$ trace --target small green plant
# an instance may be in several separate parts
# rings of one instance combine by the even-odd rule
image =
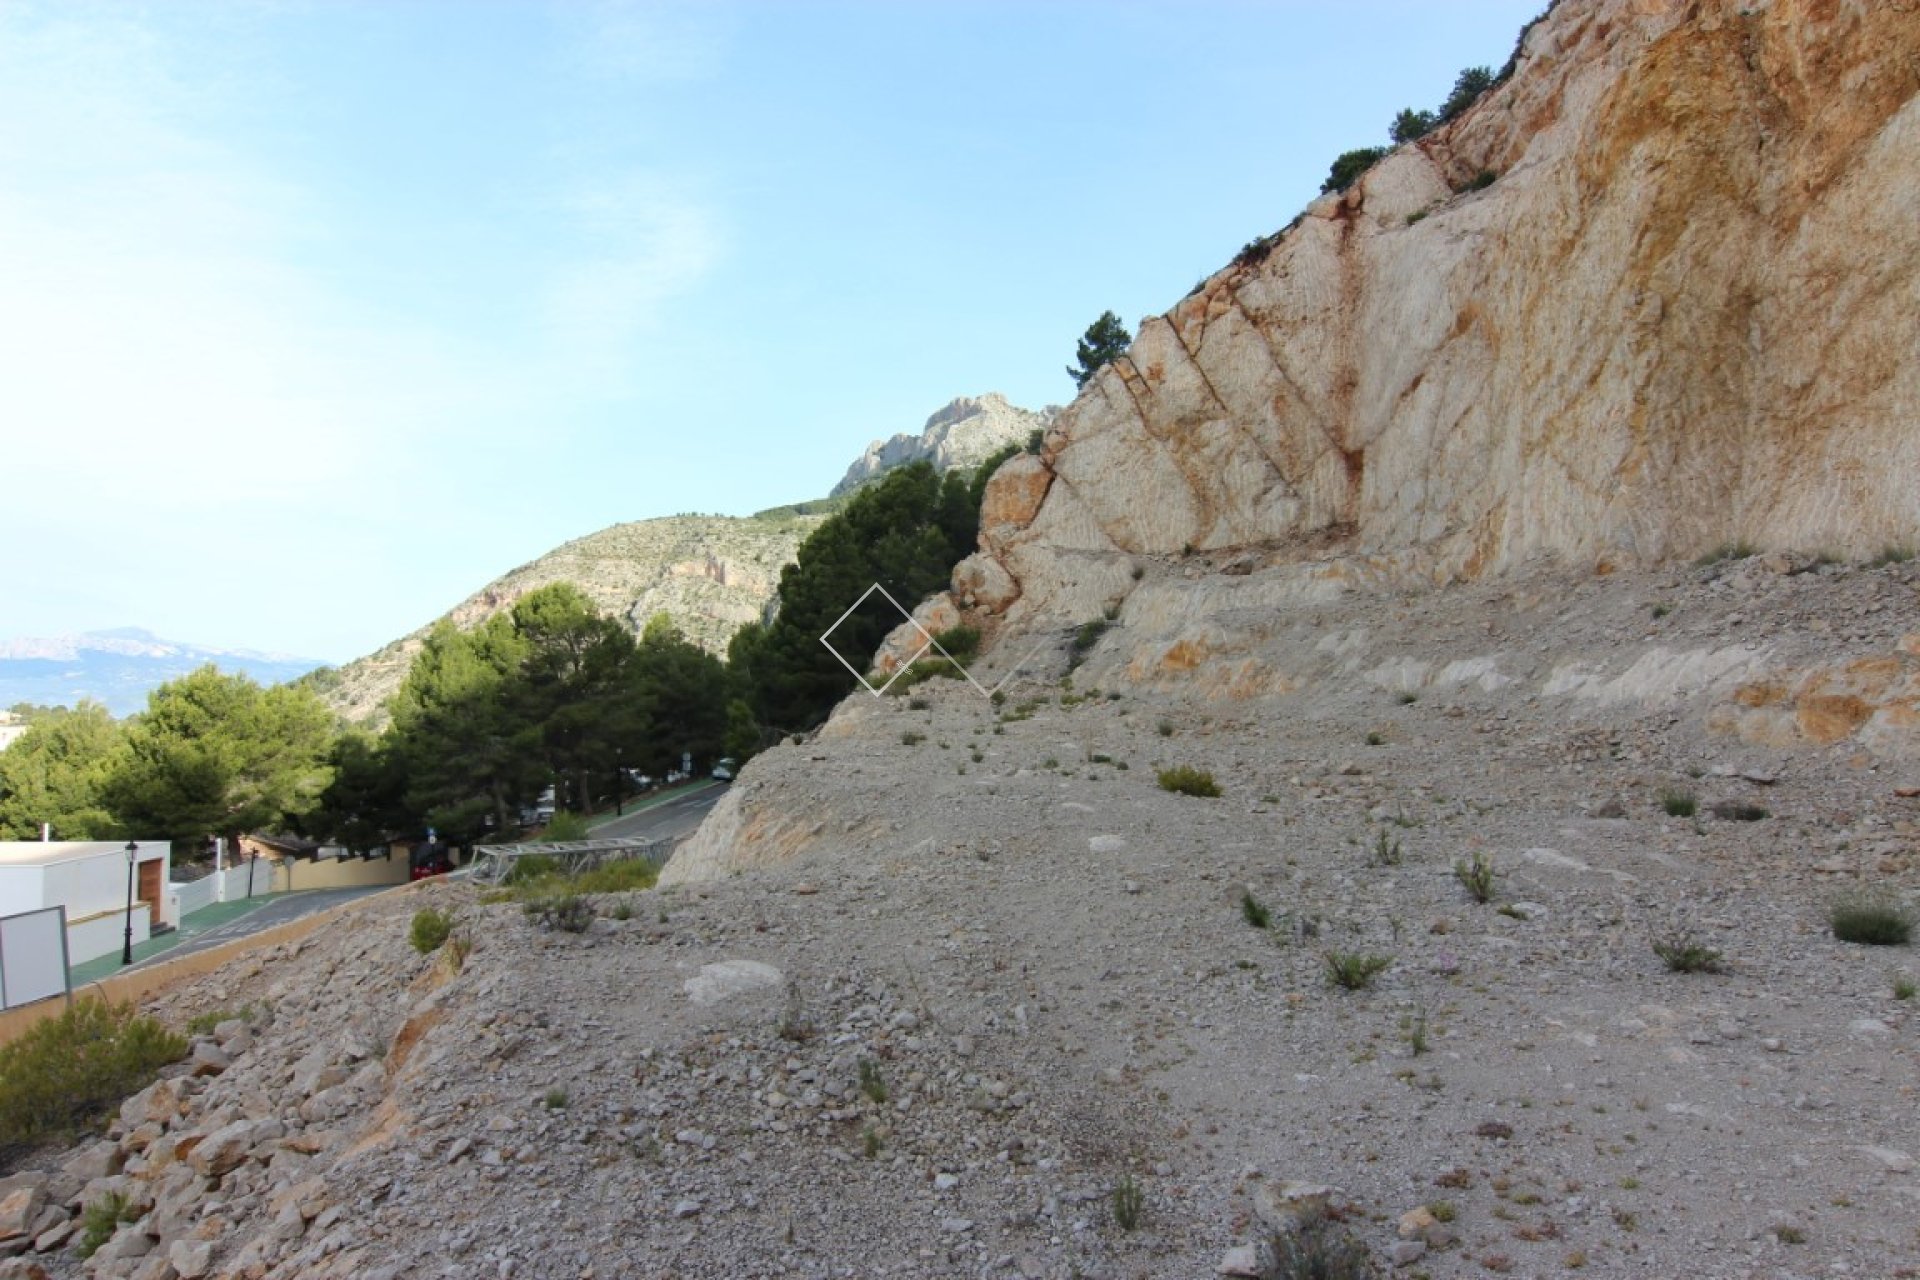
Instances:
[[[1679,788],[1663,788],[1659,794],[1660,803],[1665,813],[1669,816],[1679,818],[1692,818],[1698,813],[1698,804],[1696,796],[1690,791]]]
[[[1274,1259],[1272,1267],[1262,1274],[1281,1280],[1369,1280],[1378,1274],[1363,1243],[1323,1211],[1298,1218],[1290,1230],[1277,1233],[1273,1243]]]
[[[525,885],[561,872],[561,864],[558,859],[547,855],[528,855],[514,859],[502,883],[507,886]]]
[[[582,814],[564,810],[556,813],[546,825],[543,835],[544,842],[559,843],[581,841],[589,838],[590,830],[586,816]]]
[[[922,711],[930,709],[931,704],[927,698],[917,695],[909,699],[908,706],[910,710]]]
[[[1122,1231],[1131,1232],[1139,1226],[1144,1204],[1144,1194],[1138,1183],[1129,1175],[1123,1175],[1112,1191],[1112,1208],[1115,1221]]]
[[[933,638],[936,644],[955,662],[964,663],[977,656],[981,639],[981,632],[975,627],[960,625],[938,632]]]
[[[1730,821],[1751,822],[1764,820],[1771,816],[1769,811],[1763,807],[1745,802],[1717,802],[1710,807],[1710,812],[1717,818]]]
[[[1796,1245],[1805,1243],[1807,1237],[1804,1230],[1795,1226],[1787,1224],[1780,1224],[1772,1227],[1772,1233],[1778,1241],[1784,1244]]]
[[[564,1088],[556,1086],[548,1089],[542,1098],[542,1105],[549,1110],[562,1110],[568,1107],[570,1103],[570,1096],[568,1091]]]
[[[1329,951],[1324,956],[1330,983],[1346,990],[1360,990],[1370,987],[1374,979],[1394,963],[1391,957],[1365,953]]]
[[[1866,945],[1903,945],[1909,942],[1913,924],[1912,915],[1893,898],[1883,893],[1862,892],[1847,895],[1835,900],[1829,910],[1829,921],[1834,936],[1841,941]]]
[[[1455,878],[1468,892],[1475,902],[1484,904],[1490,901],[1494,892],[1496,873],[1491,862],[1483,852],[1476,852],[1470,860],[1456,860],[1454,867]]]
[[[1258,900],[1250,890],[1243,890],[1240,906],[1243,917],[1248,924],[1255,928],[1264,930],[1270,926],[1270,910]]]
[[[863,1058],[857,1063],[857,1072],[858,1086],[862,1094],[875,1104],[883,1104],[887,1101],[889,1094],[888,1088],[877,1062]]]
[[[1403,1016],[1401,1023],[1402,1035],[1412,1056],[1419,1056],[1428,1051],[1428,1019],[1426,1011],[1423,1007],[1411,1014]]]
[[[875,1159],[880,1155],[883,1149],[883,1141],[879,1127],[869,1123],[863,1130],[862,1137],[863,1154],[868,1159]]]
[[[573,933],[585,933],[595,915],[593,904],[585,897],[576,893],[562,892],[538,897],[524,904],[523,911],[528,918],[546,930]]]
[[[1877,568],[1895,564],[1903,564],[1914,560],[1916,553],[1912,547],[1897,545],[1889,545],[1883,549],[1877,557],[1869,562],[1869,567]]]
[[[1097,644],[1111,624],[1108,618],[1103,616],[1084,623],[1077,629],[1069,645],[1069,670],[1076,668],[1084,661],[1086,656]]]
[[[211,1034],[221,1023],[234,1020],[250,1022],[258,1016],[256,1008],[251,1002],[236,1009],[215,1009],[193,1016],[186,1024],[187,1035],[196,1036]]]
[[[1164,790],[1193,797],[1216,798],[1222,794],[1210,772],[1190,766],[1181,765],[1157,771],[1158,786]]]
[[[1704,568],[1726,562],[1748,558],[1757,553],[1753,545],[1743,540],[1735,540],[1720,545],[1694,561],[1696,567]]]
[[[1457,1220],[1459,1210],[1450,1202],[1444,1201],[1432,1202],[1426,1206],[1428,1213],[1437,1221],[1441,1223],[1451,1223]]]
[[[905,746],[915,746],[925,741],[925,734],[915,731],[909,730],[902,733],[900,742]]]
[[[454,918],[450,913],[429,907],[418,910],[412,917],[409,935],[411,946],[420,954],[429,954],[439,949],[453,932]]]
[[[132,1201],[121,1192],[110,1192],[85,1206],[82,1216],[82,1230],[74,1250],[81,1259],[90,1258],[114,1235],[120,1225],[136,1220],[139,1216]]]
[[[1375,865],[1383,867],[1399,866],[1403,861],[1402,842],[1397,838],[1389,838],[1386,828],[1382,827],[1376,831],[1376,836],[1372,852],[1372,859]]]
[[[633,892],[652,888],[657,880],[658,870],[648,859],[636,857],[606,863],[576,874],[563,882],[576,893],[596,895]]]
[[[1417,691],[1409,690],[1404,690],[1396,695],[1396,701],[1402,705],[1411,705],[1417,703],[1420,695]]]
[[[630,901],[623,899],[614,905],[610,913],[612,919],[622,922],[630,920],[635,912]]]
[[[1484,190],[1494,184],[1498,179],[1498,174],[1491,170],[1481,170],[1471,181],[1468,185],[1468,189],[1472,191]]]
[[[1892,997],[1896,1000],[1905,1001],[1913,999],[1917,990],[1915,981],[1911,978],[1901,975],[1896,975],[1891,982]]]
[[[154,1019],[136,1014],[132,1006],[82,997],[58,1016],[40,1022],[0,1050],[0,1144],[34,1142],[54,1136],[72,1136],[94,1124],[125,1098],[151,1082],[165,1066],[185,1056],[189,1042]]]
[[[1651,947],[1672,973],[1720,973],[1726,971],[1721,951],[1706,946],[1689,935],[1682,933],[1654,940]]]
[[[1385,744],[1386,740],[1385,736],[1381,731],[1374,730],[1367,733],[1365,737],[1365,744],[1371,746],[1380,746]]]

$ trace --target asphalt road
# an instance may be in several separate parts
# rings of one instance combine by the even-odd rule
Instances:
[[[590,836],[596,839],[614,838],[671,839],[677,842],[693,832],[728,789],[726,784],[716,782],[696,790],[691,790],[622,817],[595,825]]]
[[[255,933],[272,926],[301,918],[395,886],[370,886],[324,890],[305,891],[278,895],[258,909],[193,937],[136,964],[136,968],[144,964],[174,959]]]

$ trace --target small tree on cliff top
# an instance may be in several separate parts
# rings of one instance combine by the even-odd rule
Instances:
[[[1086,331],[1077,344],[1076,353],[1079,368],[1068,367],[1067,371],[1079,388],[1083,388],[1098,370],[1125,353],[1133,339],[1122,322],[1110,309],[1104,312]]]

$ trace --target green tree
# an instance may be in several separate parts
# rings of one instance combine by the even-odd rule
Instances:
[[[1452,91],[1440,107],[1438,114],[1438,123],[1447,123],[1467,111],[1495,82],[1495,77],[1491,68],[1483,66],[1465,68],[1459,75]]]
[[[102,704],[85,699],[75,708],[32,708],[28,730],[5,751],[0,751],[0,839],[37,840],[43,823],[50,824],[54,838],[64,840],[111,839],[123,833],[101,796],[114,756],[122,743],[122,730]]]
[[[1390,127],[1390,139],[1396,145],[1401,145],[1418,139],[1431,131],[1435,123],[1434,112],[1406,108],[1397,114]]]
[[[392,716],[388,752],[406,776],[405,806],[419,826],[433,825],[457,843],[474,838],[488,829],[505,830],[511,810],[535,795],[544,783],[539,761],[523,737],[524,727],[509,704],[509,682],[516,678],[526,647],[508,614],[499,614],[467,633],[445,620],[435,625],[389,704]]]
[[[1076,345],[1077,368],[1068,366],[1067,371],[1075,382],[1077,388],[1083,388],[1100,369],[1126,353],[1132,341],[1131,335],[1116,314],[1109,310],[1104,312],[1085,332]]]
[[[1385,148],[1374,147],[1351,150],[1342,154],[1332,163],[1329,176],[1322,184],[1321,193],[1345,192],[1369,168],[1387,154]]]
[[[244,674],[224,674],[210,664],[151,691],[147,710],[129,721],[124,750],[118,754],[103,787],[103,798],[123,827],[135,832],[159,832],[176,838],[213,834],[234,839],[248,831],[284,829],[313,809],[331,778],[324,758],[332,735],[332,717],[309,690],[282,685],[264,689]]]
[[[636,679],[645,696],[644,728],[634,762],[656,775],[678,766],[682,754],[690,754],[703,767],[727,753],[729,672],[719,659],[689,642],[663,613],[648,623],[636,653]]]
[[[326,759],[333,775],[313,812],[305,818],[303,830],[309,834],[329,838],[357,852],[365,852],[387,843],[391,838],[410,831],[415,825],[406,803],[408,780],[403,762],[391,748],[391,740],[356,730],[341,734],[333,743]]]
[[[975,547],[979,512],[966,476],[954,471],[941,478],[928,463],[918,462],[892,471],[854,496],[843,510],[821,524],[800,547],[795,562],[782,570],[778,611],[770,625],[743,628],[728,649],[736,696],[746,698],[764,741],[817,724],[858,681],[848,666],[864,672],[883,638],[903,620],[890,603],[870,589],[877,584],[906,610],[948,583],[954,564]]]
[[[566,783],[572,808],[586,813],[600,792],[614,788],[616,769],[644,729],[651,693],[636,677],[636,645],[630,632],[615,619],[603,617],[577,586],[555,582],[517,601],[510,615],[523,652],[509,683],[509,712],[519,724],[519,741],[536,755],[546,775]]]

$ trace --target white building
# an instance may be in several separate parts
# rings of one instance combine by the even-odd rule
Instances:
[[[70,964],[76,964],[122,950],[130,917],[134,944],[145,942],[158,927],[178,927],[176,899],[169,893],[170,845],[166,840],[131,841],[135,849],[130,876],[128,842],[0,842],[0,917],[57,906],[65,906]],[[132,883],[132,910],[128,910],[130,877]]]

